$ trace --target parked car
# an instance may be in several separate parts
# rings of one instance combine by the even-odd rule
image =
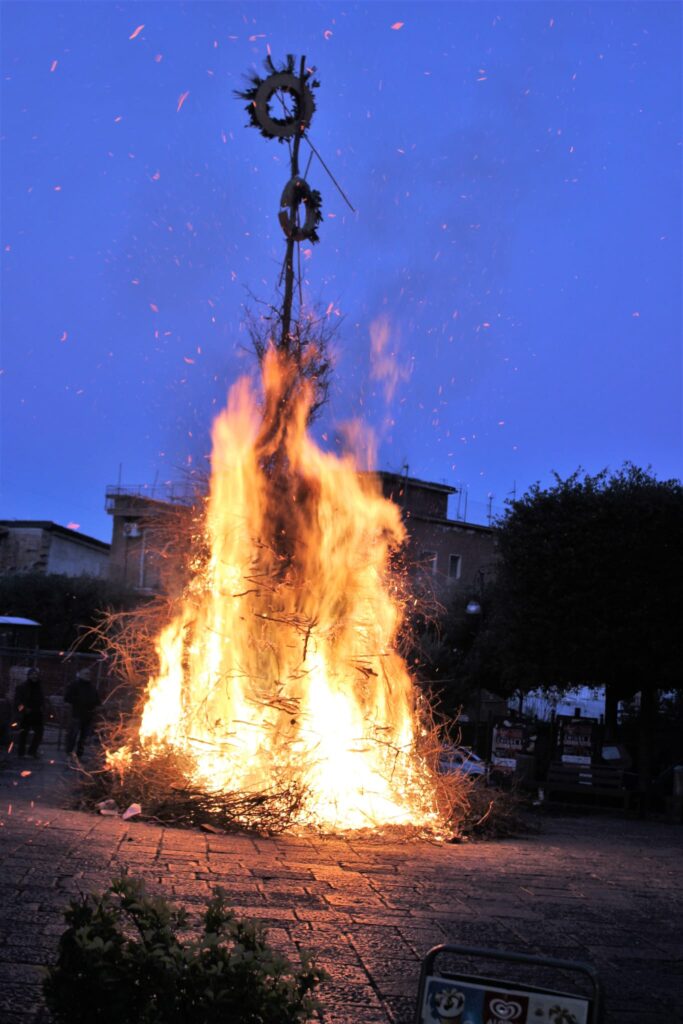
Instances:
[[[441,774],[451,774],[457,772],[473,777],[486,776],[488,772],[488,766],[475,752],[468,748],[460,745],[448,745],[443,747],[440,757],[438,769]]]

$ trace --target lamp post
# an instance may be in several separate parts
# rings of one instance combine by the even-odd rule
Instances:
[[[473,622],[476,621],[476,633],[479,631],[483,617],[483,611],[481,603],[477,600],[473,598],[468,601],[465,610],[465,614],[471,617]],[[474,745],[477,753],[480,753],[480,733],[481,711],[481,682],[478,678],[477,685],[476,716],[475,723],[475,741]],[[478,580],[479,586],[481,589],[481,569],[478,574]]]

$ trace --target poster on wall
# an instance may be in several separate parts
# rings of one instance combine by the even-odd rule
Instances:
[[[595,719],[580,718],[564,719],[561,724],[560,740],[561,752],[561,762],[565,764],[590,765],[592,761],[592,755],[594,747],[594,728],[596,724]]]
[[[526,745],[526,728],[524,724],[503,722],[494,726],[492,736],[492,748],[491,763],[496,766],[504,768],[515,769],[516,765],[516,755],[524,752]]]

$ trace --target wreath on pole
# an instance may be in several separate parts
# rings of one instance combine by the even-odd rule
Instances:
[[[281,208],[278,215],[279,222],[286,237],[298,242],[308,240],[313,244],[319,241],[317,226],[322,220],[322,199],[319,191],[311,189],[307,182],[299,176],[295,176],[288,182],[283,191],[280,202]],[[305,219],[302,225],[297,224],[296,212],[303,202],[305,209]]]
[[[307,68],[301,77],[295,71],[295,57],[289,54],[283,67],[277,68],[269,55],[265,61],[265,68],[269,73],[266,79],[257,74],[251,75],[249,88],[235,92],[239,98],[247,100],[246,110],[249,116],[250,125],[257,128],[265,138],[277,138],[279,142],[289,139],[308,128],[316,108],[315,100],[312,90],[320,85],[313,77],[313,72]],[[284,117],[277,117],[271,111],[271,102],[275,93],[280,91],[288,94],[294,99],[294,109],[291,113],[283,107]]]

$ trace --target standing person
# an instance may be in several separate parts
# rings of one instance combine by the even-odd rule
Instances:
[[[45,700],[39,672],[36,668],[30,668],[27,673],[25,681],[17,687],[15,695],[16,709],[19,715],[19,732],[18,757],[24,757],[26,749],[29,731],[33,733],[28,753],[35,758],[39,757],[38,750],[43,737],[44,725],[44,712]]]
[[[91,732],[96,710],[100,703],[100,699],[91,677],[90,669],[81,669],[77,674],[75,679],[68,687],[64,697],[65,703],[71,704],[72,710],[71,722],[67,733],[66,748],[67,757],[75,752],[78,758],[82,757],[85,743]]]

